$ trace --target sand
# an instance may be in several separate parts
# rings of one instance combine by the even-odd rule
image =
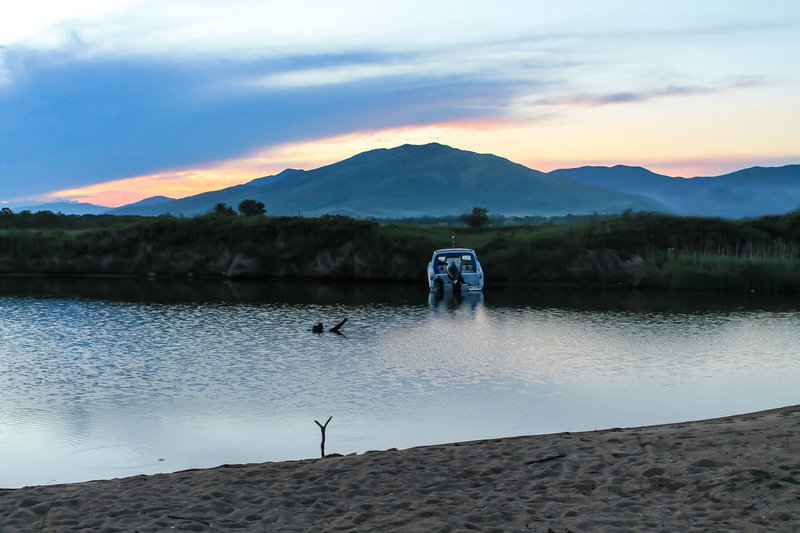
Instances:
[[[469,531],[595,532],[600,531],[800,531],[800,405],[773,410],[704,421],[635,428],[521,437],[430,446],[288,462],[221,466],[217,468],[71,484],[30,487],[0,491],[0,531]]]

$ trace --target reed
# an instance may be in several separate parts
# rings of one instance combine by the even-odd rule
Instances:
[[[792,213],[783,216],[734,221],[697,217],[680,217],[649,213],[625,214],[617,217],[577,218],[572,223],[552,222],[534,225],[476,227],[383,224],[340,216],[325,216],[319,218],[213,215],[188,218],[160,217],[156,218],[126,217],[115,223],[87,229],[0,229],[0,273],[71,275],[131,275],[263,277],[304,277],[338,279],[364,279],[424,283],[424,268],[433,250],[454,245],[476,249],[490,282],[596,284],[679,290],[717,290],[800,291],[800,214]]]

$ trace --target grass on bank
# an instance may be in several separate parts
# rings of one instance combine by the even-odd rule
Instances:
[[[0,229],[0,273],[67,275],[136,275],[264,277],[305,277],[339,279],[364,279],[424,283],[424,269],[434,249],[455,246],[476,249],[490,282],[514,283],[619,284],[630,287],[693,290],[800,292],[800,213],[738,221],[696,217],[681,217],[650,213],[639,213],[594,219],[586,218],[570,223],[474,228],[385,224],[332,215],[317,218],[220,215],[207,215],[189,218],[121,218],[116,223],[88,229]]]

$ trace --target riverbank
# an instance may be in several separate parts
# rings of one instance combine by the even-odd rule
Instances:
[[[217,468],[64,485],[42,486],[0,491],[0,529],[32,531],[94,530],[115,531],[208,531],[219,530],[280,531],[393,530],[574,531],[788,531],[800,528],[800,405],[773,410],[702,421],[655,426],[477,441],[290,462],[221,466]]]
[[[695,217],[680,217],[651,213],[637,213],[613,217],[581,218],[576,222],[474,228],[383,224],[333,215],[318,218],[208,215],[189,218],[162,217],[138,220],[121,219],[113,225],[83,229],[6,227],[0,230],[0,275],[11,274],[66,276],[130,276],[142,278],[315,279],[426,283],[425,268],[433,250],[454,245],[475,249],[484,268],[487,283],[618,287],[694,291],[800,293],[800,213],[736,221]]]

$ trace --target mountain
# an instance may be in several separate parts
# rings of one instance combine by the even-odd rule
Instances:
[[[706,187],[704,191],[698,187],[709,209],[714,204],[717,216],[733,218],[758,216],[770,214],[782,214],[800,208],[800,165],[795,164],[781,167],[753,167],[717,177],[708,177],[694,178],[690,181],[698,180],[698,186]]]
[[[208,212],[218,203],[225,203],[234,207],[247,198],[264,202],[270,215],[305,215],[340,214],[358,217],[406,217],[426,215],[456,215],[469,212],[473,206],[486,207],[493,213],[509,215],[554,215],[592,213],[614,213],[629,210],[668,211],[662,203],[643,196],[628,194],[603,187],[582,184],[564,176],[545,174],[494,155],[479,154],[432,143],[425,145],[405,145],[390,149],[379,149],[361,153],[343,161],[309,171],[288,170],[274,177],[260,178],[249,183],[193,196],[140,209],[137,214],[156,215],[168,212],[174,215],[194,215]]]
[[[781,214],[800,208],[800,165],[789,165],[781,167],[753,167],[721,176],[685,178],[664,176],[640,167],[618,165],[613,167],[591,166],[569,169],[559,169],[549,173],[555,176],[568,177],[583,184],[607,187],[621,192],[646,196],[662,203],[677,214],[712,216],[731,218],[753,217],[771,214]]]
[[[163,214],[181,215],[192,216],[206,213],[212,210],[217,203],[224,203],[236,208],[241,201],[247,199],[254,199],[258,200],[267,186],[278,182],[288,177],[301,174],[306,171],[293,169],[287,169],[278,174],[257,178],[246,183],[215,191],[211,191],[175,200],[161,202],[149,205],[141,205],[131,204],[120,207],[118,211],[124,210],[124,214],[131,214],[149,216],[157,216]],[[270,214],[279,214],[270,208],[269,204],[265,203]]]
[[[641,194],[649,196],[663,196],[668,197],[676,188],[680,188],[678,181],[684,179],[671,177],[654,173],[642,167],[638,167],[622,165],[617,165],[612,167],[600,166],[587,166],[569,169],[560,169],[548,173],[554,175],[566,176],[581,183],[606,187],[635,194]]]
[[[94,215],[107,213],[111,208],[103,206],[82,202],[65,201],[50,202],[28,205],[15,206],[13,210],[16,214],[25,210],[33,212],[46,211],[50,211],[54,213],[61,213],[67,215],[75,215],[92,214]]]
[[[261,186],[276,182],[277,181],[286,177],[299,173],[304,172],[303,170],[295,169],[286,169],[280,173],[276,175],[268,176],[255,179],[248,182],[243,185],[250,186]]]
[[[115,215],[136,215],[140,209],[152,208],[174,200],[176,199],[164,196],[153,196],[134,203],[125,205],[117,208],[111,209],[108,213]]]

